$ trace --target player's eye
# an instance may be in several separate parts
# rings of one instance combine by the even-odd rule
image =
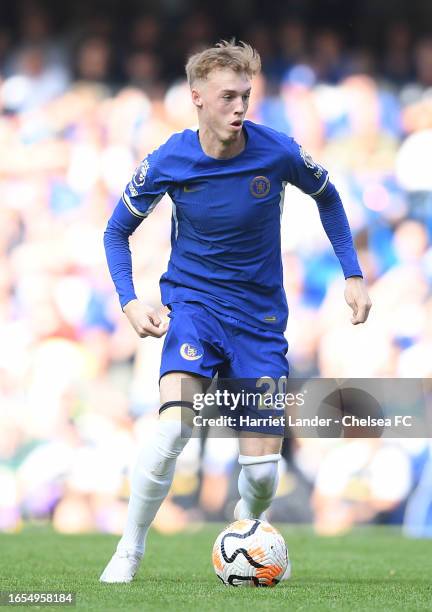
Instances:
[[[229,94],[225,94],[223,97],[223,98],[228,100],[232,99],[232,96]]]
[[[247,94],[243,95],[243,100],[248,101],[250,97],[250,94]]]

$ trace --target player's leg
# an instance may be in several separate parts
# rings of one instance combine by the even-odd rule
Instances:
[[[265,510],[270,506],[276,492],[278,481],[278,465],[281,458],[283,436],[267,436],[251,437],[250,432],[241,432],[239,442],[240,455],[239,460],[242,467],[239,477],[238,488],[241,497],[235,508],[235,519],[250,518],[260,518],[265,521]],[[290,580],[292,569],[289,561],[281,580]]]
[[[132,473],[131,484],[131,493],[128,508],[127,519],[124,533],[117,547],[116,552],[100,577],[101,582],[129,582],[133,579],[145,550],[145,543],[149,528],[160,506],[167,495],[172,483],[177,458],[189,440],[193,427],[194,410],[187,406],[192,400],[182,399],[182,380],[188,379],[187,387],[192,399],[192,394],[202,392],[202,378],[185,373],[171,372],[161,378],[160,385],[161,409],[156,432],[141,451]]]
[[[197,393],[202,389],[201,379],[185,373],[171,372],[162,377],[160,383],[160,396],[161,406],[159,420],[155,433],[141,451],[133,471],[131,481],[131,495],[125,532],[119,544],[119,549],[131,550],[142,555],[144,551],[145,541],[149,528],[162,502],[167,495],[171,486],[174,474],[176,461],[189,439],[193,428],[194,411],[185,405],[181,406],[181,381],[187,379],[190,383],[190,389],[194,388]],[[192,401],[183,399],[187,402]]]
[[[241,468],[238,483],[240,499],[235,508],[235,519],[250,518],[265,518],[264,514],[272,502],[278,483],[278,464],[281,458],[282,436],[262,436],[252,437],[250,432],[241,432],[239,440],[239,461]]]
[[[212,346],[212,338],[217,335],[212,319],[208,317],[204,309],[191,304],[175,304],[169,316],[171,320],[165,339],[162,354],[160,376],[160,392],[161,406],[157,430],[140,454],[132,474],[131,493],[125,531],[117,547],[117,551],[100,578],[101,582],[129,582],[133,579],[144,551],[147,533],[158,509],[168,493],[174,474],[176,461],[191,435],[194,411],[186,405],[192,405],[194,395],[205,391],[217,368],[220,358],[218,351]]]
[[[227,379],[226,384],[243,396],[253,398],[240,406],[241,412],[239,442],[239,462],[241,466],[238,487],[241,498],[235,509],[235,518],[260,518],[270,505],[275,494],[278,482],[278,464],[281,458],[281,450],[284,432],[284,427],[280,419],[284,412],[271,407],[267,409],[254,403],[257,391],[262,394],[265,388],[272,394],[276,393],[281,385],[281,380],[286,380],[289,370],[286,354],[288,345],[283,333],[271,330],[259,329],[244,322],[232,318],[224,320],[224,325],[231,342],[230,362],[224,373]],[[265,377],[271,379],[264,387],[261,383]]]

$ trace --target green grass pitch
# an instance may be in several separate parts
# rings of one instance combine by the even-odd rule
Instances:
[[[78,595],[75,609],[104,611],[111,610],[189,611],[194,610],[214,612],[317,611],[336,610],[346,612],[379,610],[387,612],[425,610],[432,610],[432,541],[405,540],[396,529],[382,527],[357,529],[345,537],[319,538],[307,527],[281,527],[288,544],[293,566],[293,578],[273,589],[225,588],[214,575],[210,557],[213,541],[223,526],[211,524],[196,532],[170,536],[151,533],[148,539],[148,551],[135,581],[126,585],[103,585],[98,582],[98,577],[112,553],[118,538],[99,534],[89,535],[59,535],[46,528],[29,528],[17,535],[0,534],[0,591],[74,591]],[[18,607],[14,609],[29,610],[37,606]],[[66,609],[50,605],[51,610]]]

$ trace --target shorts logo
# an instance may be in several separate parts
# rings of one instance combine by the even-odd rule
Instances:
[[[200,359],[203,355],[203,353],[196,347],[188,343],[185,343],[181,345],[180,350],[180,355],[185,359],[191,361]]]
[[[147,160],[148,159],[144,159],[142,163],[137,167],[133,176],[132,181],[135,185],[136,187],[140,187],[144,185],[147,173],[149,169],[149,164]]]
[[[261,198],[266,196],[270,190],[270,181],[267,177],[263,176],[258,176],[253,178],[250,184],[250,191],[253,196],[257,198]]]

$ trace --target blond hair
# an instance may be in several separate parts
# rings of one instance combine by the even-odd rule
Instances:
[[[215,69],[229,68],[235,72],[239,73],[243,72],[252,77],[260,72],[261,68],[261,61],[259,53],[248,44],[240,40],[237,45],[234,38],[230,41],[222,40],[213,47],[206,49],[191,56],[188,61],[185,68],[188,82],[190,86],[197,80],[205,80],[210,72]]]

